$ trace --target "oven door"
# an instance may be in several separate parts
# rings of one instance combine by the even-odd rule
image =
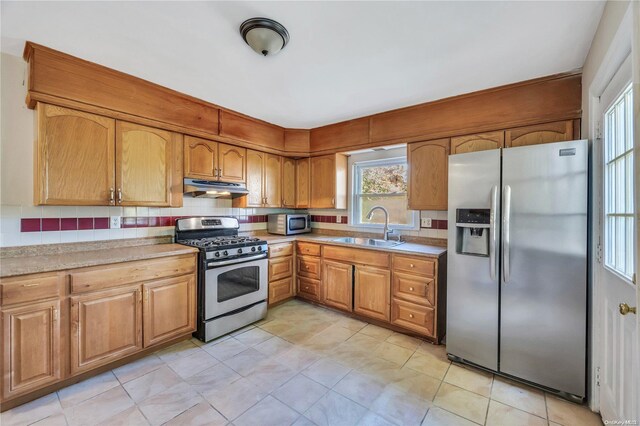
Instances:
[[[309,227],[308,220],[308,216],[287,216],[287,234],[292,234],[308,232],[307,231]]]
[[[267,299],[268,291],[268,261],[266,257],[261,259],[223,266],[208,266],[205,275],[204,309],[205,321],[230,312]]]

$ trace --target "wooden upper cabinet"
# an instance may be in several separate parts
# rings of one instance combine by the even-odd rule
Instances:
[[[39,103],[37,108],[38,118],[38,132],[35,153],[34,205],[109,205],[114,203],[115,179],[114,157],[115,153],[115,120],[96,115],[51,105]]]
[[[312,129],[310,133],[310,151],[317,152],[343,150],[360,146],[367,145],[369,141],[369,117],[356,119]]]
[[[369,317],[385,321],[389,321],[391,312],[390,306],[391,282],[391,272],[387,269],[383,269],[359,266],[355,266],[355,276],[354,292],[354,312]]]
[[[261,207],[264,202],[264,197],[262,192],[263,184],[263,167],[266,154],[259,151],[247,150],[246,173],[246,186],[249,193],[244,197],[234,199],[234,203],[238,200],[244,199],[246,203],[242,207]]]
[[[457,154],[502,148],[504,147],[504,132],[502,131],[486,133],[456,137],[451,139],[451,147],[450,154]]]
[[[284,150],[288,153],[298,153],[302,155],[307,155],[310,150],[310,130],[285,129],[284,136]]]
[[[431,141],[407,144],[407,158],[409,170],[409,185],[408,190],[409,208],[413,210],[448,210],[448,170],[449,138]]]
[[[264,159],[264,167],[263,188],[262,190],[264,198],[263,207],[280,207],[282,203],[282,192],[281,188],[282,182],[282,164],[280,156],[271,154],[265,154]]]
[[[182,135],[175,133],[127,122],[118,121],[116,127],[116,164],[117,190],[116,198],[119,205],[128,206],[138,206],[142,205],[157,206],[172,206],[172,189],[177,192],[178,188],[174,188],[174,161],[178,161],[174,156],[178,150],[182,157],[182,150],[176,149],[176,145],[182,147]],[[180,196],[182,190],[180,185]]]
[[[218,146],[218,180],[225,182],[233,182],[244,183],[246,179],[246,150],[247,149],[221,143]]]
[[[282,207],[291,208],[296,208],[296,160],[288,157],[283,157],[282,160]]]
[[[347,209],[347,157],[342,154],[330,154],[324,156],[312,157],[310,161],[311,191],[311,197],[310,208],[326,208]]]
[[[196,295],[195,276],[191,275],[155,281],[143,284],[144,298],[143,310],[144,314],[143,326],[144,347],[146,347],[195,331],[196,311]]]
[[[296,182],[295,208],[310,208],[310,158],[303,158],[296,160],[296,169],[295,180]]]
[[[352,289],[353,275],[353,265],[344,263],[329,261],[323,261],[322,266],[323,276],[322,281],[324,289],[323,302],[328,305],[350,312],[352,311],[352,303],[353,293]]]
[[[220,136],[247,142],[267,148],[283,151],[284,147],[284,128],[255,119],[224,110],[220,110]]]
[[[71,306],[71,334],[70,339],[71,361],[71,373],[76,374],[86,371],[136,352],[142,349],[142,314],[141,291],[140,284],[116,289],[96,292],[70,298]]]
[[[4,309],[2,314],[3,322],[3,398],[5,399],[43,387],[62,378],[60,360],[61,338],[60,303],[58,299],[51,301],[31,304],[9,309]]]
[[[190,136],[185,136],[184,141],[184,177],[209,180],[215,180],[218,162],[218,143],[216,142]]]
[[[506,130],[505,135],[505,147],[516,147],[573,140],[579,138],[579,126],[576,125],[577,129],[574,129],[574,120],[562,121],[516,128]]]

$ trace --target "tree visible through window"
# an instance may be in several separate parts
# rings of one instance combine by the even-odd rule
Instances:
[[[407,189],[407,164],[405,158],[398,158],[355,163],[354,168],[354,224],[367,225],[384,224],[384,214],[380,211],[376,211],[370,220],[365,217],[372,207],[379,205],[385,207],[389,213],[389,223],[393,225],[414,227],[414,212],[408,210]]]

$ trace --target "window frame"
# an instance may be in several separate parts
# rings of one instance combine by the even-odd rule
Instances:
[[[603,259],[602,263],[604,268],[624,281],[632,285],[636,285],[635,278],[637,274],[635,262],[635,258],[638,248],[635,240],[637,207],[634,200],[635,192],[635,187],[638,183],[635,179],[635,149],[633,139],[633,133],[637,130],[633,128],[633,82],[627,82],[622,85],[602,112],[601,124],[603,189],[602,199]],[[611,142],[609,131],[609,121],[610,113],[622,102],[626,102],[625,113],[627,119],[631,118],[630,124],[626,122],[625,132],[630,132],[625,137],[631,139],[631,146],[623,152],[615,154],[617,141],[616,136]],[[614,243],[610,228],[610,219],[617,220],[617,218],[624,218],[630,221],[633,228],[630,233],[626,233],[622,257],[626,258],[625,265],[631,265],[630,274],[627,273],[628,269],[622,270],[617,263],[619,243]],[[619,180],[623,178],[628,185],[624,194],[611,194],[617,189]],[[617,198],[621,196],[625,201],[625,212],[619,212],[618,206],[612,206],[613,202],[619,202]],[[628,212],[626,203],[630,201],[632,211]],[[610,262],[610,255],[617,259]],[[621,163],[623,167],[621,173],[619,167]],[[614,235],[619,231],[613,230]],[[614,183],[609,180],[613,177]]]
[[[363,223],[359,221],[360,217],[360,207],[359,198],[363,195],[373,195],[382,197],[389,196],[395,196],[405,193],[408,199],[408,191],[404,193],[386,194],[363,194],[358,192],[358,188],[360,188],[361,174],[359,170],[365,167],[380,166],[387,166],[400,164],[404,164],[408,167],[407,156],[394,156],[386,158],[369,160],[354,161],[351,168],[351,189],[350,193],[351,203],[351,223],[355,226],[363,228],[378,229],[383,229],[384,224],[377,224]],[[389,224],[389,229],[406,230],[415,230],[419,229],[419,211],[409,209],[407,204],[407,210],[411,219],[411,223],[406,225]]]

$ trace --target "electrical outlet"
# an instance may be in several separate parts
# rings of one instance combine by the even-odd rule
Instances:
[[[119,216],[111,216],[110,219],[110,228],[120,228],[121,226],[121,217]]]
[[[424,228],[431,228],[432,226],[432,219],[430,218],[421,218],[421,227]]]
[[[336,216],[336,223],[342,223],[342,216]]]

